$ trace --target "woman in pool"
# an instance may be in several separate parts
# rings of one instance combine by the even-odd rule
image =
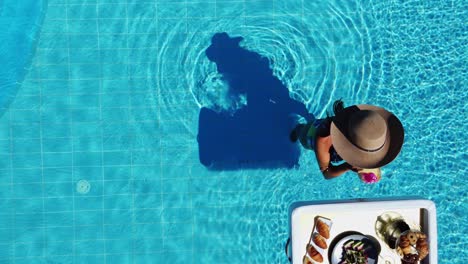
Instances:
[[[291,140],[294,142],[299,140],[304,147],[308,149],[314,150],[321,171],[326,179],[331,179],[339,176],[345,172],[351,170],[356,172],[364,168],[379,168],[391,162],[398,154],[401,149],[404,138],[404,130],[402,124],[395,115],[384,109],[376,106],[363,104],[350,106],[345,108],[342,101],[335,101],[333,108],[335,116],[329,117],[304,124],[298,124],[291,134]]]

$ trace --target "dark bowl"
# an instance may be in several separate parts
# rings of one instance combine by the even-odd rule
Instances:
[[[375,237],[369,235],[365,235],[359,232],[355,231],[346,231],[336,236],[332,241],[329,248],[328,253],[328,259],[331,264],[332,262],[332,253],[337,243],[348,236],[354,235],[358,235],[366,237],[361,240],[366,244],[371,245],[373,249],[369,254],[368,256],[371,258],[376,260],[376,264],[378,263],[378,257],[381,251],[381,247],[379,242],[378,241]]]

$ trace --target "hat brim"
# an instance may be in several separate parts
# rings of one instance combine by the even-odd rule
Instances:
[[[389,163],[396,158],[402,147],[404,140],[404,130],[402,125],[398,118],[390,112],[382,108],[376,106],[362,104],[348,107],[339,112],[333,119],[330,129],[330,133],[332,140],[332,144],[337,153],[347,162],[353,166],[361,168],[379,168]],[[387,136],[385,144],[380,150],[373,152],[368,152],[357,147],[349,140],[348,133],[348,124],[350,115],[361,110],[371,110],[376,112],[381,115],[383,119],[387,122]]]

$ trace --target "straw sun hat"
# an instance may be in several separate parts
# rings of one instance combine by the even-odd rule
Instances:
[[[404,130],[402,125],[398,118],[387,110],[376,106],[362,104],[346,107],[335,116],[331,125],[330,132],[333,146],[338,154],[347,162],[355,167],[364,168],[376,168],[381,167],[389,163],[397,156],[401,149],[404,139]]]

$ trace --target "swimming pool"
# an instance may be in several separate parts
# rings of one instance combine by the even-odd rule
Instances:
[[[18,90],[0,118],[0,222],[0,263],[288,263],[283,250],[288,231],[288,207],[293,201],[406,196],[419,196],[435,201],[438,207],[439,257],[442,263],[463,263],[466,258],[467,208],[467,117],[466,32],[467,4],[463,1],[337,1],[275,0],[223,1],[49,0],[42,10],[44,16],[38,37],[33,37],[34,53],[25,63],[28,70],[24,78],[18,78]],[[216,167],[200,163],[198,134],[201,109],[207,109],[229,120],[249,104],[244,91],[232,92],[215,64],[205,54],[214,35],[221,32],[243,39],[239,46],[269,59],[274,76],[280,80],[292,100],[305,107],[318,118],[325,116],[335,99],[343,98],[346,104],[371,103],[385,107],[400,117],[406,130],[405,144],[399,158],[384,168],[382,181],[373,186],[364,185],[350,174],[328,182],[318,173],[313,152],[297,152],[293,164],[271,164],[259,157]],[[253,125],[274,119],[277,108],[262,113],[260,106],[251,121],[242,124]],[[254,144],[263,142],[248,130],[241,139]],[[287,135],[289,128],[285,127],[276,136]],[[219,137],[219,145],[228,143]]]

